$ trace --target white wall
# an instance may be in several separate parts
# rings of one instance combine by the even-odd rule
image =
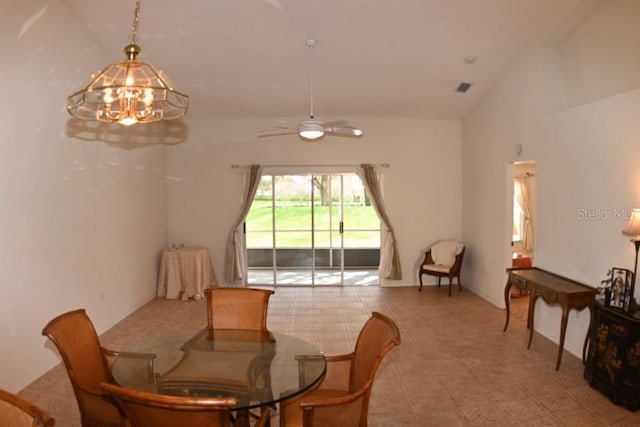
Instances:
[[[640,65],[640,55],[631,55],[618,45],[629,37],[640,41],[640,27],[626,15],[640,16],[640,2],[616,0],[599,3],[576,29],[557,45],[541,45],[533,47],[516,62],[495,89],[463,122],[463,237],[476,255],[467,266],[477,292],[500,307],[504,306],[502,293],[506,279],[505,269],[509,264],[509,228],[508,207],[512,196],[507,185],[509,164],[521,160],[536,160],[537,197],[536,265],[595,287],[604,279],[608,269],[614,266],[633,269],[634,248],[621,233],[625,223],[625,209],[640,206],[639,155],[640,119],[640,90],[627,88],[638,87],[637,75],[629,77],[626,72],[608,71],[608,64],[635,69]],[[536,330],[558,342],[561,309],[539,301],[536,312]],[[565,349],[580,355],[589,317],[587,312],[571,313]],[[515,144],[523,144],[523,155],[517,156],[514,150]],[[590,82],[584,89],[575,81]],[[591,101],[578,107],[579,100]],[[603,81],[598,90],[592,87]],[[613,63],[610,55],[616,53]]]
[[[143,150],[125,149],[98,141],[85,141],[68,137],[67,132],[72,130],[65,109],[66,97],[87,83],[91,73],[117,59],[101,51],[75,23],[73,13],[65,2],[29,1],[3,2],[0,18],[0,48],[4,58],[0,65],[0,90],[3,100],[0,104],[0,224],[3,244],[0,248],[0,352],[3,361],[0,367],[0,387],[16,392],[61,361],[40,331],[50,319],[70,309],[85,308],[101,333],[154,296],[159,253],[166,242],[166,197],[164,179],[165,156],[163,147],[148,147]]]
[[[361,139],[327,136],[315,143],[304,142],[295,136],[256,138],[258,130],[274,127],[275,120],[256,118],[249,119],[207,120],[195,121],[189,128],[190,142],[168,148],[167,161],[169,212],[169,242],[208,246],[219,283],[223,283],[224,248],[228,233],[239,211],[243,185],[241,171],[231,168],[232,164],[248,165],[254,163],[266,165],[324,165],[374,163],[389,163],[390,167],[384,170],[383,186],[386,207],[397,236],[402,267],[403,279],[399,281],[385,281],[385,285],[416,285],[418,263],[422,260],[424,248],[433,241],[445,237],[459,238],[461,234],[461,147],[459,122],[409,119],[353,118],[366,133]],[[295,123],[300,118],[290,118],[288,123]]]

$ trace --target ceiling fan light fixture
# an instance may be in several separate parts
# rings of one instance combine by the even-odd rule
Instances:
[[[299,126],[299,136],[305,139],[314,140],[322,137],[325,132],[323,123],[319,121],[315,120],[309,120],[302,122]]]
[[[131,42],[124,49],[127,59],[111,64],[98,73],[85,88],[69,96],[67,102],[67,111],[74,117],[84,120],[92,120],[109,123],[118,123],[127,126],[137,123],[143,123],[180,118],[186,114],[188,106],[188,96],[175,90],[166,75],[149,64],[137,59],[142,50],[136,43],[141,0],[137,0],[131,32]]]
[[[300,138],[307,142],[313,142],[321,138],[326,134],[351,137],[359,137],[363,135],[363,130],[356,128],[349,120],[339,120],[328,122],[323,122],[316,119],[314,115],[313,90],[313,49],[318,43],[317,39],[309,38],[305,42],[309,50],[309,118],[299,123],[296,128],[285,127],[279,126],[273,129],[259,132],[274,132],[267,134],[260,135],[257,137],[272,136],[297,133]]]
[[[317,139],[323,136],[324,135],[324,131],[310,130],[304,130],[306,131],[301,131],[299,132],[299,136],[306,139],[313,140]]]

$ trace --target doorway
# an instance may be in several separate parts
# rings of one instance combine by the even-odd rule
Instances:
[[[535,161],[514,162],[513,191],[513,213],[512,236],[512,258],[514,267],[529,267],[533,266],[535,255],[536,202],[536,166]]]
[[[264,174],[245,222],[245,234],[247,253],[248,285],[300,286],[378,285],[380,281],[378,273],[380,250],[380,222],[359,178],[355,173],[331,174]]]

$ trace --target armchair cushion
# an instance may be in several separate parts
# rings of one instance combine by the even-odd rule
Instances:
[[[448,273],[451,267],[450,265],[434,264],[426,264],[423,266],[423,270],[434,272],[443,273]]]

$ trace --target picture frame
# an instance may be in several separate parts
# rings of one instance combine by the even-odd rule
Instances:
[[[608,306],[622,310],[625,312],[629,312],[634,291],[633,286],[634,288],[633,272],[627,269],[615,267],[611,269],[611,288],[609,302]]]

